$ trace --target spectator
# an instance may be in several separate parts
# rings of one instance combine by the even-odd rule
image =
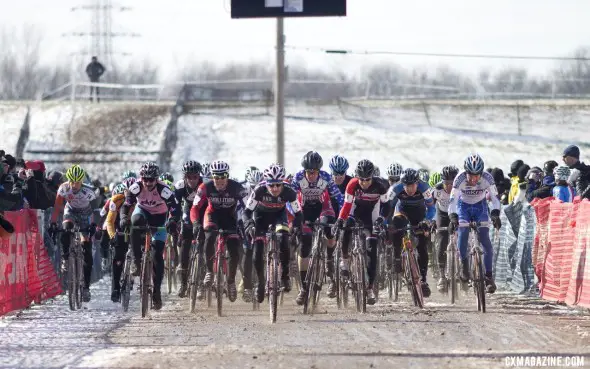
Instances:
[[[525,179],[526,183],[525,191],[526,195],[527,201],[533,201],[531,196],[532,192],[536,190],[541,187],[543,177],[543,173],[541,167],[532,167],[528,172]]]
[[[10,167],[4,155],[0,157],[0,211],[9,211],[21,209],[23,204],[20,184],[15,184],[14,177],[8,171]],[[2,150],[1,154],[5,154]],[[7,191],[9,187],[11,190]]]
[[[590,199],[590,167],[582,162],[579,161],[580,151],[578,147],[574,145],[569,145],[563,152],[563,162],[572,170],[568,181],[575,190],[576,194],[582,198]]]
[[[571,173],[570,169],[566,166],[560,166],[555,169],[555,179],[556,185],[553,190],[553,196],[558,199],[564,202],[573,202],[574,196],[574,191],[572,187],[568,184],[568,179]]]
[[[91,81],[89,82],[98,83],[100,78],[104,74],[105,70],[104,66],[98,61],[96,56],[93,56],[90,63],[86,66],[86,73]],[[96,101],[98,102],[100,101],[99,94],[99,87],[90,86],[90,101],[93,101],[93,92],[97,93],[96,94]]]
[[[45,210],[53,206],[53,202],[50,201],[52,197],[45,181],[45,166],[42,161],[36,160],[38,161],[29,161],[25,162],[25,166],[27,177],[25,184],[23,187],[23,194],[26,200],[28,201],[30,208],[36,209]]]
[[[508,195],[510,187],[510,179],[505,177],[503,171],[499,168],[493,168],[491,172],[493,178],[497,188],[498,192],[498,197],[503,205],[507,204]]]
[[[552,160],[551,160],[544,163],[543,173],[543,177],[539,186],[535,189],[527,193],[527,199],[530,203],[534,198],[545,198],[553,196],[553,188],[555,187],[555,183],[553,171],[558,165],[558,163]]]
[[[531,167],[526,164],[522,164],[518,169],[516,180],[516,185],[517,191],[515,195],[512,200],[512,202],[521,202],[526,200],[527,179],[527,175]],[[512,183],[511,192],[514,187],[514,180]]]
[[[512,203],[515,196],[517,195],[519,187],[518,188],[519,180],[518,175],[518,171],[523,164],[524,166],[524,162],[522,160],[518,159],[511,164],[511,169],[510,176],[511,186],[509,192],[508,199],[508,203]]]

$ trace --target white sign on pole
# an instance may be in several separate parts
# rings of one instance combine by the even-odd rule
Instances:
[[[285,0],[285,4],[284,9],[285,12],[303,12],[303,0]]]
[[[283,7],[283,0],[265,0],[265,7]]]

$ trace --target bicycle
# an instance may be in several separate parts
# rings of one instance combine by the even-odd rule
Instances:
[[[282,227],[270,225],[266,237],[265,245],[267,250],[266,269],[266,293],[268,297],[271,323],[275,323],[277,315],[278,296],[281,292],[279,278],[281,271],[280,272],[279,251],[279,237],[285,236],[276,231]]]
[[[340,228],[337,228],[335,234],[336,244],[334,252],[334,281],[335,285],[336,293],[337,308],[340,309],[341,307],[348,308],[348,286],[346,282],[342,280],[340,268],[341,257],[342,251],[341,230]]]
[[[352,290],[355,300],[357,312],[366,313],[367,297],[367,293],[366,288],[368,276],[367,273],[367,260],[365,244],[366,240],[364,233],[364,227],[361,221],[357,220],[355,226],[351,227],[353,247],[351,253],[351,284]]]
[[[380,246],[378,258],[379,258],[378,265],[380,284],[382,283],[387,290],[388,298],[389,300],[398,301],[398,296],[401,285],[401,281],[397,275],[398,274],[395,270],[394,265],[394,259],[393,244],[386,242],[387,236],[387,232],[384,227],[379,233],[379,246]]]
[[[222,314],[223,296],[227,291],[228,261],[229,256],[226,247],[226,239],[228,235],[234,234],[236,232],[221,230],[212,231],[217,234],[216,247],[216,252],[214,258],[213,270],[215,275],[213,284],[209,290],[209,291],[214,290],[216,295],[217,307],[217,313],[220,318]],[[210,306],[212,297],[211,293],[208,292],[208,306]]]
[[[199,237],[191,242],[191,249],[190,253],[189,266],[188,292],[189,300],[190,300],[189,307],[190,312],[194,313],[196,309],[197,295],[199,289],[203,288],[203,280],[206,268],[201,245],[199,243]]]
[[[313,228],[312,245],[313,245],[306,277],[307,295],[304,302],[303,309],[303,313],[307,315],[309,308],[309,302],[312,305],[311,312],[312,315],[317,305],[325,276],[326,250],[326,246],[324,240],[324,224],[317,221],[307,223]]]
[[[84,273],[84,252],[81,241],[82,237],[81,233],[90,232],[92,227],[89,227],[82,229],[76,224],[72,230],[54,230],[54,236],[58,233],[70,233],[70,237],[73,242],[70,242],[69,253],[67,265],[67,274],[66,278],[67,284],[67,291],[70,310],[74,311],[82,308],[82,294],[85,286]]]
[[[125,257],[124,265],[121,277],[121,302],[124,313],[128,311],[130,299],[130,292],[133,288],[133,282],[134,280],[131,274],[131,268],[134,261],[133,251],[131,247],[128,247]],[[115,236],[123,234],[125,238],[125,243],[129,246],[129,232],[121,232],[117,231]]]
[[[165,250],[165,264],[164,268],[165,272],[165,276],[167,280],[167,288],[168,294],[172,294],[172,286],[176,291],[177,287],[177,278],[175,270],[176,260],[177,256],[175,238],[170,234],[167,235]]]
[[[402,267],[402,271],[400,274],[399,279],[403,278],[411,294],[415,306],[423,309],[424,303],[421,285],[421,277],[414,245],[418,243],[415,240],[419,234],[423,234],[423,230],[421,225],[413,226],[410,223],[403,228],[394,230],[394,232],[405,232],[402,241],[402,251],[401,255]]]
[[[445,274],[446,275],[447,283],[450,288],[451,296],[451,304],[455,304],[455,302],[459,297],[459,290],[457,286],[458,283],[457,276],[460,272],[459,267],[459,260],[460,258],[456,240],[456,234],[454,231],[453,234],[449,234],[449,241],[447,246],[446,257],[447,258]],[[448,227],[441,227],[437,229],[437,232],[443,232],[448,231]]]
[[[470,233],[475,233],[475,237],[471,237],[469,241],[470,243],[471,268],[472,278],[472,283],[477,301],[478,310],[485,314],[486,310],[486,301],[485,297],[486,293],[485,280],[485,267],[483,261],[483,250],[479,235],[479,229],[481,226],[480,222],[471,221],[469,224]]]
[[[143,318],[145,317],[150,307],[150,299],[153,295],[153,272],[155,254],[155,250],[152,246],[153,239],[152,238],[152,233],[156,233],[160,231],[164,231],[166,227],[140,226],[133,226],[132,229],[141,230],[145,230],[145,241],[142,256],[140,279],[141,312]]]

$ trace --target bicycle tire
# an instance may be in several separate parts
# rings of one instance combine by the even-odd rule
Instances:
[[[190,301],[189,306],[190,313],[194,313],[196,310],[197,295],[199,287],[199,277],[200,259],[198,254],[195,250],[191,258],[191,266],[189,286],[189,297]]]
[[[142,257],[141,280],[141,311],[142,317],[146,316],[149,309],[149,281],[150,277],[149,264],[149,255],[145,253]]]
[[[223,273],[224,260],[221,254],[216,261],[216,266],[215,287],[217,306],[217,312],[218,318],[222,316],[223,303],[224,285],[224,271]]]
[[[76,309],[76,299],[77,301],[76,295],[77,291],[76,266],[76,262],[73,250],[71,250],[68,259],[68,275],[67,279],[68,287],[68,298],[69,302],[70,310],[75,311]]]
[[[342,308],[342,295],[340,289],[341,282],[340,279],[341,278],[340,273],[340,245],[337,245],[334,251],[334,264],[333,283],[335,284],[336,298],[337,308],[340,309]]]
[[[410,271],[412,280],[412,292],[415,304],[417,306],[420,308],[423,308],[424,304],[423,296],[421,286],[421,280],[418,266],[416,257],[413,251],[409,256]]]
[[[132,277],[130,273],[130,267],[131,260],[126,259],[124,266],[123,275],[123,279],[121,285],[121,301],[122,307],[124,312],[127,312],[129,307],[130,297],[131,285]]]
[[[482,264],[482,258],[480,252],[474,251],[473,261],[474,271],[473,270],[474,278],[474,287],[477,300],[478,310],[485,314],[485,285],[484,276],[482,272],[483,269]]]
[[[361,252],[360,254],[357,254],[357,266],[360,277],[358,284],[360,288],[359,300],[360,304],[360,312],[366,313],[367,298],[366,287],[366,264],[364,256]]]
[[[165,271],[167,283],[167,291],[169,296],[172,292],[172,265],[171,242],[171,237],[169,234],[166,241],[166,245],[165,249],[166,251],[165,266]]]
[[[448,267],[450,276],[451,298],[451,304],[455,304],[455,302],[458,296],[457,279],[457,264],[456,249],[454,243],[450,242],[447,248],[447,263]]]
[[[316,256],[312,254],[312,256],[309,261],[308,266],[305,283],[307,287],[307,294],[306,294],[303,306],[303,314],[308,314],[310,311],[309,306],[312,301],[313,295],[314,283],[315,275],[314,277],[315,271],[315,266]],[[313,310],[313,304],[312,307]]]
[[[268,296],[270,311],[270,319],[271,323],[275,323],[277,316],[277,305],[278,273],[278,262],[276,252],[274,249],[272,253],[269,257],[269,267],[268,265],[270,279],[269,283]]]
[[[84,276],[84,266],[83,251],[79,243],[76,252],[76,295],[75,293],[76,299],[76,305],[77,309],[82,309],[82,300],[83,286],[85,285]]]

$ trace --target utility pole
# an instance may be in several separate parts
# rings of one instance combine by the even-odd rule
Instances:
[[[284,25],[284,21],[283,17],[277,17],[276,30],[276,66],[274,86],[275,111],[276,121],[276,159],[278,163],[285,165],[284,132],[284,94],[285,72],[285,46]]]

